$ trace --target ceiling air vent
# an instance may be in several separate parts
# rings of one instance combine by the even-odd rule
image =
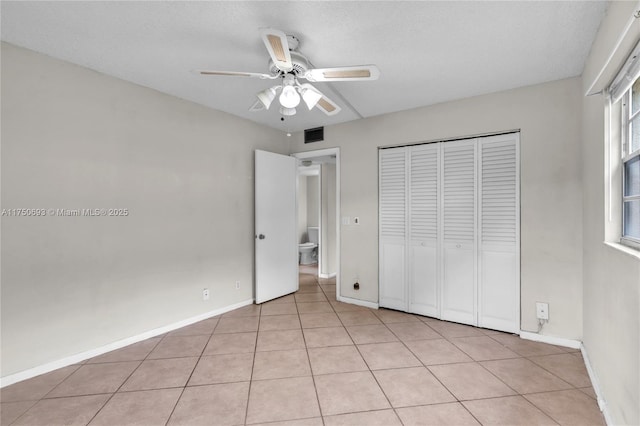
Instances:
[[[305,136],[304,143],[310,143],[322,141],[324,140],[324,127],[317,127],[319,128],[307,129],[304,132]]]

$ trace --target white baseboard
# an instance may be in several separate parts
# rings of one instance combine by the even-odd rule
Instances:
[[[211,311],[177,322],[158,328],[127,338],[93,349],[41,365],[13,374],[0,378],[0,388],[64,367],[78,363],[90,358],[151,338],[192,324],[254,303],[254,299],[249,299],[238,303]]]
[[[613,425],[614,423],[610,416],[607,403],[603,396],[597,377],[591,365],[586,349],[582,343],[580,348],[587,371],[593,388],[596,394],[598,405],[600,410],[603,414],[605,421],[607,425]]]
[[[319,278],[328,279],[335,277],[336,277],[337,274],[335,273],[325,274],[319,273],[318,276]]]
[[[378,309],[379,306],[378,303],[371,302],[353,298],[345,297],[338,295],[337,296],[337,300],[341,302],[357,305],[366,307],[374,309]]]
[[[569,339],[539,334],[525,331],[520,331],[520,337],[524,339],[529,340],[567,347],[575,349],[580,349],[582,343],[578,340]]]

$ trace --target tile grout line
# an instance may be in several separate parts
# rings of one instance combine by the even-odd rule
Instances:
[[[324,414],[323,416],[322,407],[319,398],[318,391],[312,366],[309,353],[309,349],[307,346],[304,330],[302,327],[302,322],[300,317],[300,313],[298,307],[298,303],[296,299],[296,310],[298,313],[298,320],[300,323],[304,346],[305,346],[305,351],[307,355],[307,360],[309,363],[309,367],[312,381],[314,389],[316,396],[316,401],[318,405],[318,409],[320,414],[320,418],[323,425],[325,425]],[[316,283],[319,287],[319,283],[316,277]],[[326,296],[320,287],[322,294]]]
[[[456,402],[461,405],[466,409],[461,403],[455,394],[444,385],[440,380],[424,363],[407,345],[387,324],[381,318],[381,321],[385,327],[389,330],[389,332],[395,336],[398,340],[422,365],[441,385],[445,389],[450,393],[453,398],[455,398]],[[436,334],[441,335],[431,327],[421,321],[421,323],[425,325]],[[397,412],[395,407],[392,406],[395,414],[398,418],[404,424],[401,419]],[[428,405],[433,405],[432,403]],[[472,415],[474,418],[476,417]]]
[[[478,417],[463,403],[467,401],[479,400],[483,398],[481,398],[466,400],[460,400],[443,382],[443,385],[448,391],[452,393],[458,402],[478,423],[483,424]],[[453,339],[453,337],[449,338],[444,335],[443,334],[443,338],[448,342],[453,345],[459,350],[464,353],[476,364],[483,368],[495,377],[495,375],[483,366],[471,356],[471,355],[460,348],[453,342],[449,339]],[[511,388],[510,386],[503,382],[500,378],[496,377],[499,381],[505,385],[509,389],[513,391],[519,396],[521,396],[516,390]],[[440,380],[427,366],[426,368],[440,381]],[[512,351],[519,356],[521,356],[514,351]],[[494,398],[503,398],[504,396],[499,397]],[[491,340],[497,341],[493,339]]]
[[[215,330],[218,326],[220,322],[220,319],[218,319],[209,336],[209,338],[205,344],[204,344],[197,361],[194,365],[192,370],[189,376],[185,382],[184,386],[182,386],[182,390],[175,403],[165,422],[165,426],[167,426],[175,412],[175,410],[186,390],[187,386],[193,375],[197,367],[201,360],[205,350],[214,333]]]
[[[519,395],[537,409],[545,415],[547,416],[559,425],[563,424],[552,415],[531,401],[523,395]],[[542,393],[548,393],[546,392],[539,392]]]
[[[540,368],[546,371],[550,374],[562,381],[566,383],[572,387],[572,389],[578,389],[580,388],[567,380],[561,377],[555,373],[549,370],[542,365],[541,365],[530,359],[532,357],[522,357],[533,363]],[[543,355],[540,357],[544,357],[560,355],[566,355],[573,356],[569,354],[571,353],[566,353],[562,354],[557,354]],[[591,380],[589,379],[590,386],[593,387],[592,383],[591,385]],[[585,375],[588,377],[588,376],[585,371]],[[584,364],[584,361],[581,362]]]
[[[41,398],[35,401],[33,405],[10,424],[13,424],[30,411],[38,403],[46,399],[52,400],[57,399],[75,397],[90,396],[110,394],[108,393],[103,393],[80,395],[72,395],[48,398],[46,397],[61,385],[85,365],[99,365],[104,363],[87,364],[83,363],[75,370],[68,375]],[[115,392],[111,393],[110,397],[103,404],[96,412],[87,423],[88,425],[113,397],[120,388],[140,366],[146,357],[142,360],[140,360],[138,365],[124,380]],[[164,335],[149,352],[150,354],[164,337]],[[132,361],[115,361],[118,362],[134,362]]]
[[[404,423],[398,414],[395,407],[391,403],[388,397],[384,391],[373,371],[364,357],[360,351],[358,344],[356,344],[339,314],[335,309],[332,303],[330,305],[341,323],[345,331],[353,343],[354,347],[365,364],[369,372],[378,386],[380,390],[389,404],[389,408],[368,410],[358,412],[350,413],[344,413],[343,415],[362,413],[367,412],[367,413],[379,411],[385,411],[391,409],[398,420],[403,426]],[[386,326],[382,320],[379,321]],[[347,373],[337,373],[340,374],[349,374]],[[375,314],[374,312],[374,316],[379,319]],[[324,375],[332,374],[328,373]],[[324,417],[323,419],[323,425],[324,423]]]
[[[478,361],[474,359],[471,355],[460,348],[453,342],[450,340],[455,338],[457,337],[448,337],[444,335],[443,334],[443,338],[448,342],[453,345],[459,350],[464,353],[471,359],[473,363],[478,365],[488,372],[511,390],[517,394],[515,395],[522,395],[506,383],[483,365]],[[517,354],[519,356],[515,358],[508,358],[511,359],[524,358],[524,357],[514,351],[511,351]],[[449,364],[437,364],[440,365],[451,365]],[[466,337],[464,336],[460,336],[459,338]],[[484,336],[489,336],[490,338],[490,335],[486,335]],[[474,337],[472,336],[466,336],[469,337]],[[431,373],[435,376],[433,372]],[[495,339],[491,339],[494,340],[495,342]],[[429,368],[428,365],[427,368]]]
[[[249,385],[247,395],[247,402],[245,408],[245,412],[243,425],[247,425],[248,417],[248,411],[250,400],[251,393],[251,389],[253,384],[253,377],[255,365],[255,361],[257,350],[257,346],[260,329],[260,324],[262,317],[262,306],[260,306],[260,311],[258,323],[258,327],[256,331],[256,334],[254,346],[251,373],[249,381]]]
[[[168,334],[164,334],[147,354],[139,363],[133,371],[129,374],[125,380],[123,380],[119,387],[114,391],[103,405],[97,411],[91,418],[87,423],[88,426],[99,414],[109,403],[117,393],[139,368],[148,357],[157,347],[164,339]]]
[[[453,339],[466,337],[467,336],[453,337],[442,336],[445,340],[453,345],[472,359],[472,362],[479,365],[503,383],[510,389],[517,394],[511,396],[519,396],[524,399],[534,407],[554,421],[559,423],[556,419],[540,407],[539,407],[531,401],[524,397],[525,394],[518,392],[497,376],[468,353],[461,348],[452,341]],[[556,391],[573,390],[579,390],[577,387],[540,365],[529,359],[529,357],[522,355],[513,350],[503,343],[492,337],[494,335],[488,334],[484,334],[484,336],[489,337],[503,347],[510,350],[516,354],[516,357],[485,360],[483,361],[498,361],[512,359],[526,359],[528,360],[549,373],[558,379],[572,387],[572,389],[566,389],[554,390]],[[551,356],[569,354],[570,356],[570,352],[565,351],[556,354],[540,355],[541,356]],[[505,398],[504,397],[478,398],[463,401],[468,401],[483,400],[497,398]],[[460,400],[456,396],[456,399],[475,419],[475,417]],[[440,382],[454,397],[455,395],[448,389],[444,383]],[[554,391],[543,391],[534,393],[543,393],[554,392]],[[431,371],[427,365],[424,366],[440,381]],[[451,365],[449,364],[437,364],[440,365]]]
[[[23,413],[12,421],[8,426],[10,426],[14,424],[35,406],[41,400],[34,400],[30,401],[27,400],[23,401],[11,401],[7,403],[16,402],[33,402],[33,404]]]
[[[397,413],[395,408],[391,402],[388,396],[384,391],[378,380],[366,359],[362,354],[358,345],[353,338],[349,332],[347,328],[342,319],[336,312],[336,316],[337,315],[345,330],[351,339],[354,345],[356,350],[364,362],[368,369],[369,374],[372,376],[376,384],[384,396],[389,406],[392,411],[401,424],[404,424]],[[379,322],[386,326],[382,321]],[[379,319],[375,314],[373,315]]]
[[[542,413],[547,416],[556,423],[560,424],[560,422],[544,410],[526,398],[520,393],[514,389],[494,374],[478,361],[475,360],[470,354],[459,347],[451,340],[455,337],[448,337],[435,330],[427,324],[422,322],[438,334],[442,336],[442,338],[451,344],[471,358],[473,364],[477,364],[499,380],[501,382],[517,394],[509,396],[518,396],[526,401]],[[480,400],[504,398],[504,396],[487,398],[478,398],[466,400],[461,400],[435,375],[427,365],[422,362],[412,350],[408,347],[404,341],[397,336],[387,325],[383,320],[384,324],[389,330],[418,360],[445,389],[456,399],[457,403],[479,423],[482,424],[478,418],[467,408],[464,402],[469,401],[476,401]],[[518,356],[514,358],[505,358],[508,359],[528,359],[528,358],[514,351],[513,352]],[[492,340],[510,350],[507,346],[497,340],[492,338]],[[570,385],[572,385],[551,372],[554,376]],[[450,364],[437,364],[440,365],[452,365]],[[431,339],[422,339],[426,341]],[[488,337],[492,335],[484,335]],[[466,363],[458,363],[462,365]],[[427,404],[431,406],[435,404]],[[548,371],[541,366],[545,371]],[[541,393],[548,393],[546,392],[538,392]],[[459,338],[465,337],[464,335]],[[490,361],[496,361],[495,359]],[[537,365],[534,361],[535,366]],[[396,411],[394,407],[394,412]],[[401,423],[402,419],[400,419]]]
[[[461,402],[455,394],[436,376],[422,360],[418,357],[416,353],[413,352],[405,342],[401,339],[387,326],[389,330],[403,345],[422,365],[447,391],[456,399],[456,401],[462,405]],[[439,333],[434,329],[426,324],[427,323],[421,322],[425,325],[435,333],[441,336],[444,340],[449,341],[444,336]],[[434,340],[432,339],[422,339],[425,340]]]
[[[409,348],[405,341],[401,339],[384,323],[392,334],[394,334],[404,346],[423,366],[455,399],[460,406],[480,424],[482,424],[478,418],[470,411],[452,390],[447,387],[433,371]],[[437,334],[441,336],[444,340],[453,345],[467,355],[472,361],[472,363],[479,364],[473,357],[453,343],[450,339],[423,321],[420,321]],[[448,364],[437,364],[440,365],[451,365],[457,363],[450,363]],[[432,339],[422,339],[425,340],[434,340]],[[463,362],[459,363],[463,365]],[[467,365],[469,362],[465,362]],[[432,403],[427,405],[433,405]]]

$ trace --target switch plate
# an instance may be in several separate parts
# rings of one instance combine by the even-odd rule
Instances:
[[[342,225],[350,225],[350,217],[346,216],[344,217],[342,217],[341,220]]]
[[[209,300],[209,290],[209,289],[207,288],[203,289],[202,295],[204,301]]]
[[[549,320],[549,307],[548,303],[540,302],[536,302],[536,315],[537,319],[544,320]]]

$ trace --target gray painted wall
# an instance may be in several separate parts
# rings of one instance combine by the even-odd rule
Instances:
[[[321,247],[323,263],[320,273],[329,276],[336,273],[336,174],[336,165],[331,163],[323,163],[321,167],[321,208],[322,212],[321,217],[322,224],[321,229],[322,238],[321,239]]]
[[[2,313],[2,377],[204,313],[253,299],[253,150],[257,149],[286,153],[288,148],[284,133],[48,57],[2,43],[2,164],[2,208],[129,208],[128,217],[2,217]],[[202,289],[208,286],[212,298],[202,301]],[[235,290],[235,280],[241,281],[240,290]]]
[[[342,295],[371,302],[378,302],[378,147],[521,129],[521,270],[522,330],[536,331],[535,301],[547,301],[550,306],[550,320],[541,333],[573,339],[582,339],[582,212],[578,206],[582,206],[581,164],[581,78],[563,80],[355,121],[325,128],[325,141],[313,144],[313,149],[339,147],[341,158],[341,216],[360,217],[361,225],[341,226],[340,257],[342,283],[351,283],[358,276],[361,287],[358,292],[349,285],[341,286]],[[311,149],[303,141],[301,133],[292,137],[291,152],[299,152]]]
[[[320,180],[319,176],[307,176],[307,227],[320,227]]]
[[[583,176],[583,203],[584,221],[583,232],[584,272],[584,345],[595,373],[613,424],[640,425],[640,252],[626,251],[605,242],[614,242],[618,239],[621,219],[618,204],[621,190],[620,179],[615,179],[611,186],[613,207],[609,217],[608,171],[605,166],[609,160],[604,156],[608,152],[609,134],[605,112],[606,101],[602,95],[583,97],[583,137],[581,153]],[[612,2],[594,43],[583,74],[583,89],[585,93],[605,64],[623,29],[636,8],[636,2]],[[637,21],[603,74],[594,91],[604,88],[622,65],[640,36],[640,26]],[[614,145],[612,159],[615,164],[617,146]]]

